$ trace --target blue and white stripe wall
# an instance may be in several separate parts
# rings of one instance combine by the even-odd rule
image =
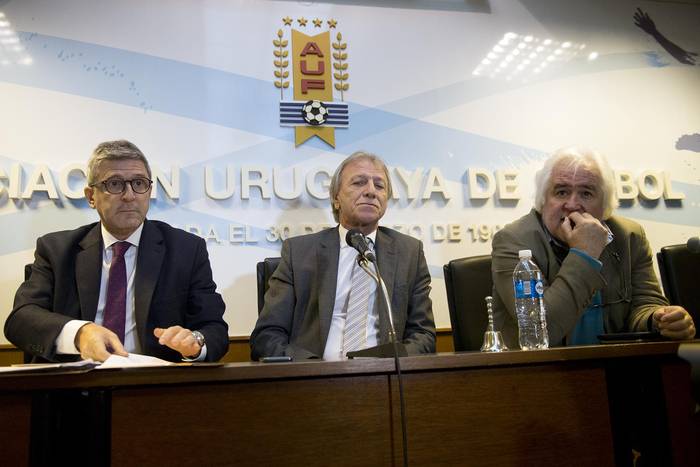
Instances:
[[[547,153],[564,145],[585,144],[607,154],[616,170],[627,172],[636,180],[647,171],[667,175],[672,193],[685,195],[680,202],[632,200],[618,211],[644,224],[653,248],[681,242],[700,233],[700,65],[682,64],[633,23],[637,6],[649,13],[659,31],[684,50],[700,52],[700,4],[647,1],[539,1],[337,2],[153,0],[92,1],[84,0],[0,0],[6,32],[0,41],[0,156],[0,321],[8,315],[25,263],[31,261],[37,235],[70,228],[98,219],[82,200],[69,198],[58,186],[65,168],[85,162],[97,142],[125,137],[137,144],[169,181],[175,167],[179,175],[179,199],[171,199],[160,186],[149,217],[219,235],[208,243],[215,279],[228,305],[226,315],[232,335],[249,335],[256,319],[255,262],[279,253],[280,243],[266,239],[269,226],[289,226],[294,231],[333,223],[328,200],[323,198],[324,170],[332,173],[339,161],[358,148],[381,155],[390,166],[399,198],[391,202],[384,225],[401,225],[421,233],[433,280],[432,296],[438,327],[450,327],[441,268],[450,259],[490,252],[489,229],[523,215],[532,207],[534,173]],[[336,19],[348,52],[350,128],[336,130],[336,149],[314,139],[296,148],[292,129],[279,126],[279,90],[274,87],[272,41],[287,15],[295,20],[293,27],[313,35],[312,19]],[[536,74],[531,67],[510,80],[475,71],[509,31],[514,37],[586,46],[572,59],[557,60]],[[470,198],[468,171],[516,172],[520,200]],[[292,191],[295,169],[302,193],[290,200],[275,194],[271,180],[269,198],[253,187],[247,199],[241,195],[241,173],[271,175],[277,169],[279,193]],[[20,197],[35,172],[46,165],[59,192],[56,200],[39,191],[28,199]],[[236,185],[232,196],[216,200],[205,191],[205,171],[209,169],[214,191],[223,192],[229,165]],[[437,240],[449,223],[461,227],[461,240]],[[418,196],[410,196],[400,174],[414,174]],[[450,199],[437,192],[422,200],[427,183],[449,191]],[[11,186],[17,163],[21,168],[22,190]],[[81,177],[69,177],[68,189],[80,190]],[[304,29],[295,21],[302,16],[310,20]]]

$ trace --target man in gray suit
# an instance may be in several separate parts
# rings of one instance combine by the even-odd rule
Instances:
[[[355,152],[340,164],[331,181],[330,196],[333,213],[339,226],[316,233],[288,239],[283,243],[280,265],[271,277],[263,308],[251,337],[252,360],[270,356],[290,356],[296,359],[319,358],[335,360],[346,358],[349,340],[360,339],[359,349],[388,342],[389,325],[379,307],[384,305],[373,280],[363,287],[368,289],[359,301],[365,306],[360,325],[356,325],[355,303],[360,295],[353,284],[366,278],[367,274],[356,266],[357,251],[345,243],[347,230],[357,229],[374,242],[379,268],[390,296],[396,335],[402,340],[409,354],[435,352],[435,328],[430,297],[430,278],[421,242],[411,237],[377,225],[385,212],[392,190],[387,168],[377,156],[363,152]],[[349,335],[355,327],[361,328],[361,336],[350,339]]]
[[[680,306],[670,306],[661,292],[653,269],[651,252],[644,231],[640,225],[628,219],[611,215],[617,204],[613,173],[605,158],[596,152],[579,148],[565,148],[554,153],[537,174],[535,208],[527,215],[508,225],[494,236],[492,258],[494,309],[496,324],[502,330],[507,346],[518,348],[518,327],[514,308],[513,271],[518,261],[518,251],[525,248],[532,251],[534,261],[542,271],[545,284],[544,297],[550,346],[598,344],[597,334],[657,330],[664,336],[674,339],[691,339],[695,334],[694,322],[688,312]]]

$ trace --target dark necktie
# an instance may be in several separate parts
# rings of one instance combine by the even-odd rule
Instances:
[[[131,244],[127,242],[118,242],[112,245],[113,255],[110,267],[107,289],[106,302],[104,310],[103,326],[114,332],[119,338],[122,343],[124,343],[125,327],[126,301],[126,293],[127,285],[126,268],[124,256]]]

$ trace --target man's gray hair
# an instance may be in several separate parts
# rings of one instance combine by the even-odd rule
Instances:
[[[144,165],[150,180],[152,175],[150,167],[146,158],[136,145],[126,140],[117,140],[115,141],[109,141],[101,143],[95,148],[88,162],[87,184],[90,186],[101,181],[96,179],[99,174],[99,166],[104,161],[135,160],[141,161]]]
[[[364,151],[357,151],[353,153],[340,163],[332,177],[329,190],[332,210],[335,221],[339,223],[339,210],[335,204],[335,200],[340,190],[342,173],[346,166],[350,163],[357,160],[363,159],[371,161],[376,165],[379,164],[383,170],[385,175],[387,186],[387,199],[391,198],[393,193],[391,181],[387,167],[383,160],[374,154]]]
[[[551,188],[551,176],[555,167],[563,165],[565,169],[575,171],[582,167],[584,167],[597,173],[600,178],[600,188],[603,199],[603,219],[609,218],[618,206],[618,202],[614,174],[606,158],[596,151],[587,148],[572,146],[556,150],[547,160],[542,169],[537,172],[535,178],[536,186],[535,209],[541,213],[548,192]]]

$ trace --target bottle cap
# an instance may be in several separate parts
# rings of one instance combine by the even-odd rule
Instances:
[[[519,253],[519,258],[531,258],[532,256],[531,250],[527,249],[525,250],[519,250],[518,255]]]

